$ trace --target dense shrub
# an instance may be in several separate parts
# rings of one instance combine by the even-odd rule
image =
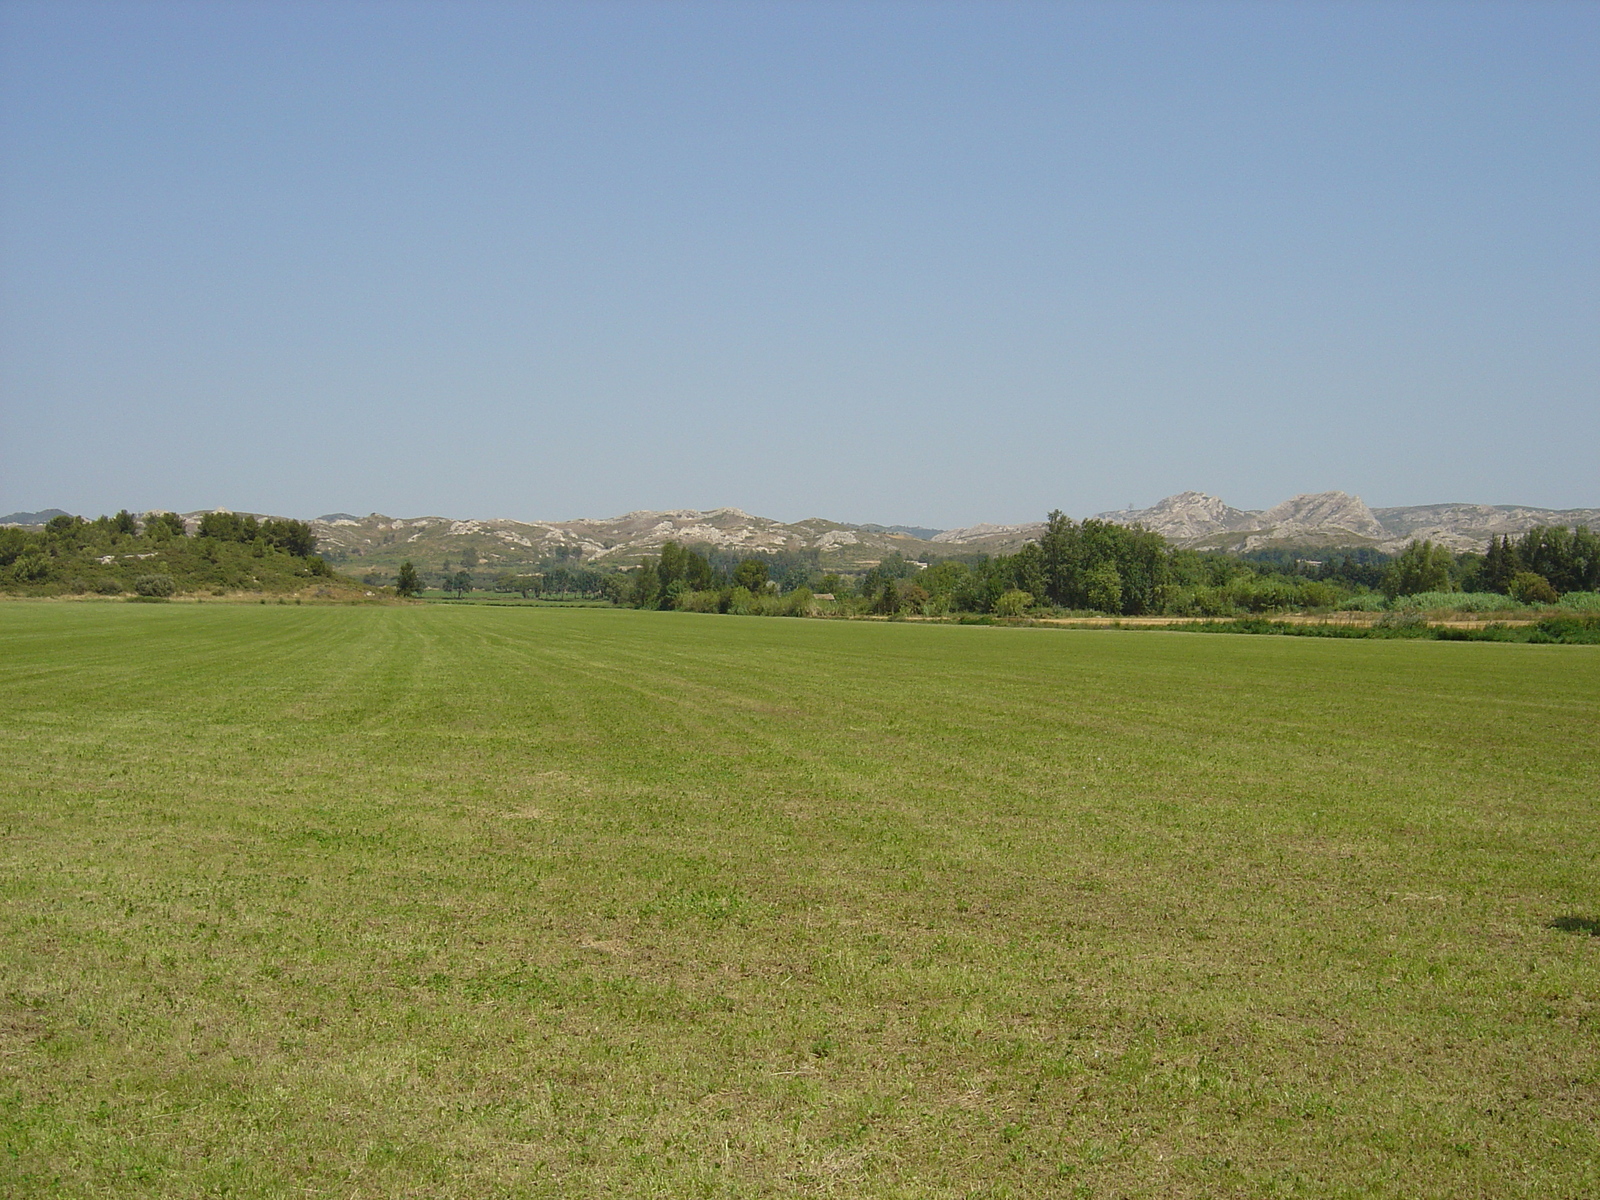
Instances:
[[[1425,592],[1413,595],[1397,597],[1391,602],[1391,608],[1464,613],[1507,611],[1523,607],[1518,601],[1494,592]]]
[[[149,597],[169,597],[176,591],[175,581],[170,575],[162,574],[141,575],[135,580],[134,589],[138,595]]]
[[[1545,577],[1530,571],[1521,571],[1513,575],[1509,583],[1508,590],[1513,597],[1522,602],[1532,604],[1555,604],[1559,598],[1557,593]]]
[[[1580,612],[1593,613],[1600,613],[1600,592],[1569,592],[1560,599],[1560,608]]]
[[[46,580],[50,574],[50,559],[36,548],[31,547],[14,560],[11,569],[12,576],[20,583],[34,583]]]
[[[722,611],[723,595],[718,589],[707,589],[687,592],[681,598],[681,607],[683,611],[702,613],[718,613]]]
[[[992,610],[997,616],[1014,617],[1023,615],[1033,603],[1033,597],[1030,593],[1017,589],[1012,589],[1003,593],[995,601]]]
[[[801,586],[783,598],[783,615],[802,617],[815,615],[816,605],[810,587]]]
[[[117,595],[123,591],[123,585],[119,580],[109,577],[102,577],[94,583],[94,591],[106,595]]]
[[[1338,605],[1339,611],[1354,612],[1377,612],[1386,610],[1388,602],[1385,597],[1378,593],[1370,592],[1365,592],[1351,596]]]

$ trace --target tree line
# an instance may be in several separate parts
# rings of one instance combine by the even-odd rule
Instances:
[[[719,565],[711,553],[670,543],[638,569],[625,591],[625,601],[641,608],[795,614],[815,608],[818,596],[831,600],[831,611],[880,615],[969,613],[1014,616],[1030,612],[1093,612],[1115,615],[1229,616],[1287,610],[1328,608],[1366,596],[1374,604],[1434,593],[1493,592],[1524,603],[1553,603],[1566,593],[1600,591],[1600,538],[1585,528],[1538,527],[1517,538],[1492,539],[1485,553],[1455,553],[1430,541],[1415,541],[1393,556],[1370,548],[1316,552],[1278,550],[1249,555],[1179,549],[1151,530],[1092,519],[1078,522],[1057,511],[1050,514],[1041,536],[1010,555],[957,555],[924,563],[892,553],[864,573],[824,572],[811,558],[808,569],[773,572],[770,557],[749,557]]]

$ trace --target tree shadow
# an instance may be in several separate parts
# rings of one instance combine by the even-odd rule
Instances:
[[[1600,919],[1569,915],[1557,918],[1549,923],[1549,928],[1571,933],[1586,933],[1592,936],[1600,937]]]

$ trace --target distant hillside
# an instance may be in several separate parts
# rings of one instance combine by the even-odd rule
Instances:
[[[846,570],[871,566],[893,551],[916,559],[930,552],[933,543],[891,528],[843,524],[818,518],[787,524],[726,507],[705,512],[690,510],[632,512],[615,518],[526,523],[507,519],[462,520],[435,516],[396,519],[379,513],[360,519],[341,515],[313,522],[321,552],[332,562],[358,574],[370,569],[393,569],[406,559],[432,570],[445,563],[507,570],[551,558],[579,558],[592,565],[630,566],[657,552],[666,541],[742,554],[814,551],[824,565]]]
[[[25,527],[42,526],[55,517],[70,515],[64,510],[52,508],[34,512],[16,512],[0,517],[0,526],[20,526]]]
[[[984,524],[949,530],[903,525],[852,524],[816,518],[789,524],[727,507],[713,510],[636,511],[613,518],[539,521],[329,513],[310,522],[320,555],[351,574],[390,574],[408,559],[425,571],[464,567],[484,571],[514,570],[552,559],[583,562],[596,567],[629,567],[658,552],[667,540],[739,555],[784,552],[814,554],[822,568],[846,571],[865,570],[893,552],[918,561],[955,555],[1012,553],[1041,533],[1044,523]],[[1265,510],[1237,510],[1215,496],[1191,491],[1173,495],[1152,506],[1096,514],[1098,520],[1150,528],[1180,547],[1241,552],[1277,548],[1371,548],[1392,553],[1413,539],[1428,538],[1455,551],[1483,549],[1491,536],[1516,535],[1538,525],[1587,525],[1600,529],[1600,508],[1557,510],[1511,505],[1448,504],[1370,509],[1360,498],[1338,491],[1297,496]],[[63,511],[11,513],[2,524],[37,527]],[[188,531],[194,534],[205,512],[182,514]]]
[[[1245,551],[1286,546],[1344,548],[1369,547],[1393,554],[1413,539],[1429,539],[1456,551],[1483,550],[1491,536],[1516,535],[1538,525],[1587,525],[1600,528],[1600,508],[1557,510],[1530,507],[1453,504],[1370,509],[1360,498],[1338,491],[1297,496],[1266,510],[1238,510],[1209,495],[1190,491],[1166,498],[1150,508],[1097,514],[1100,519],[1128,525],[1142,524],[1184,547]]]
[[[544,522],[457,519],[435,516],[408,518],[330,514],[313,522],[322,554],[347,571],[392,570],[408,558],[429,570],[446,563],[508,570],[553,557],[579,558],[594,565],[630,566],[655,553],[668,540],[736,553],[815,551],[822,566],[845,571],[869,567],[891,552],[920,561],[959,554],[1013,552],[1042,532],[1043,522],[978,525],[956,529],[842,523],[816,518],[789,524],[726,507],[714,510],[637,511],[613,518]],[[1482,550],[1491,535],[1517,534],[1537,525],[1600,525],[1600,508],[1556,510],[1529,507],[1457,504],[1371,509],[1359,498],[1338,491],[1296,496],[1266,510],[1240,510],[1201,492],[1181,492],[1145,509],[1099,513],[1098,519],[1123,524],[1142,524],[1182,547],[1244,551],[1276,547],[1373,548],[1392,553],[1414,538],[1429,538],[1454,550]]]

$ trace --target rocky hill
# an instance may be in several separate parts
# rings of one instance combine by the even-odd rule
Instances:
[[[638,511],[611,518],[529,522],[504,519],[458,519],[436,516],[401,518],[330,513],[312,521],[321,553],[347,573],[391,572],[408,558],[427,570],[464,565],[483,570],[512,570],[557,556],[603,566],[628,566],[655,552],[668,540],[741,554],[814,550],[825,567],[846,570],[866,568],[893,551],[919,561],[959,554],[1012,552],[1042,532],[1043,523],[987,524],[942,531],[921,527],[839,523],[819,518],[789,524],[724,507],[714,510]],[[1557,510],[1509,505],[1448,504],[1370,509],[1360,498],[1337,491],[1297,496],[1265,510],[1240,510],[1211,495],[1191,491],[1170,496],[1149,508],[1097,513],[1098,519],[1153,529],[1181,547],[1243,551],[1272,547],[1401,549],[1412,538],[1428,538],[1455,550],[1483,550],[1490,536],[1516,535],[1536,525],[1586,525],[1600,529],[1600,508]],[[31,526],[61,510],[14,514],[4,523]],[[203,512],[184,514],[192,532]]]
[[[1394,553],[1412,539],[1429,539],[1458,551],[1484,549],[1490,536],[1515,535],[1537,525],[1600,525],[1600,508],[1556,510],[1529,507],[1454,504],[1371,509],[1358,497],[1337,491],[1296,496],[1266,510],[1237,510],[1204,493],[1187,492],[1172,496],[1149,508],[1097,514],[1100,519],[1125,524],[1141,524],[1186,547],[1242,551],[1283,546],[1341,548],[1370,547]]]
[[[883,526],[852,525],[815,518],[791,524],[751,515],[730,507],[704,512],[689,510],[632,512],[615,518],[526,523],[509,519],[459,520],[442,517],[394,518],[379,514],[361,518],[333,513],[313,521],[322,553],[345,570],[392,568],[407,559],[432,569],[445,562],[508,570],[557,556],[605,566],[627,566],[658,552],[665,541],[744,554],[815,550],[825,565],[846,569],[870,566],[894,550],[916,559],[929,554],[930,541]]]

